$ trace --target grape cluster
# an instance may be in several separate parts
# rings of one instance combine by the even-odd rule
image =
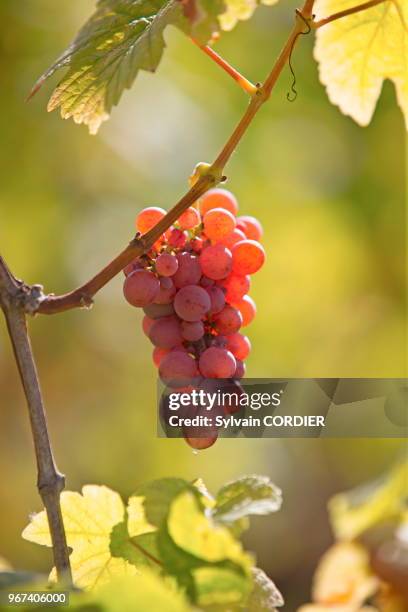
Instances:
[[[265,253],[261,244],[262,228],[258,220],[250,216],[238,216],[238,203],[233,194],[224,189],[217,188],[209,191],[199,200],[198,207],[189,207],[179,218],[156,242],[150,252],[129,264],[125,269],[124,296],[132,306],[144,308],[143,330],[154,346],[153,361],[158,368],[161,380],[167,385],[178,387],[185,381],[199,378],[240,380],[245,374],[245,361],[251,350],[250,340],[239,330],[251,323],[256,313],[255,303],[248,294],[252,275],[261,268],[265,260]],[[156,225],[167,213],[160,207],[148,207],[141,211],[136,218],[136,230],[143,234]]]

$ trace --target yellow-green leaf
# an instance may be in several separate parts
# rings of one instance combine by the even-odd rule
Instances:
[[[198,505],[197,498],[190,491],[183,492],[173,501],[168,518],[168,531],[175,544],[192,555],[209,562],[217,562],[229,560],[241,565],[245,570],[249,570],[251,563],[251,558],[243,552],[241,544],[235,539],[227,528],[216,524],[202,512]]]
[[[111,535],[114,527],[122,523],[125,517],[125,507],[119,494],[104,486],[88,485],[83,487],[82,494],[75,492],[66,491],[61,494],[61,506],[68,546],[74,549],[70,556],[74,582],[79,588],[93,588],[110,581],[114,576],[133,575],[137,573],[136,567],[121,557],[113,556],[111,550]],[[51,547],[51,540],[46,512],[42,511],[34,516],[29,524],[23,531],[23,537],[29,541]]]
[[[315,50],[315,57],[319,64],[320,80],[326,87],[330,101],[339,107],[344,114],[350,116],[360,125],[368,125],[373,115],[385,79],[390,79],[395,85],[398,102],[404,114],[407,127],[408,126],[408,2],[404,0],[386,0],[381,4],[334,21],[318,29]],[[324,18],[339,11],[345,10],[359,4],[354,0],[316,0],[315,11],[318,19]]]
[[[226,10],[219,18],[221,28],[226,31],[232,30],[240,20],[246,20],[252,17],[253,14],[260,2],[265,5],[271,6],[277,3],[278,0],[225,0]]]
[[[357,488],[349,492],[336,495],[329,501],[329,510],[333,531],[338,539],[352,539],[359,536],[371,528],[388,521],[403,522],[408,496],[408,462],[400,462],[392,471],[379,481],[367,486]]]

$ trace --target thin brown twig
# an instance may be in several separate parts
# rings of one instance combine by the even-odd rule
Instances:
[[[374,7],[380,4],[390,0],[368,0],[368,1],[356,6],[340,11],[320,20],[313,22],[312,27],[315,29],[317,29],[332,22],[337,20],[348,16]]]
[[[0,305],[4,313],[28,407],[37,465],[37,486],[46,510],[53,548],[54,563],[56,568],[58,580],[67,584],[71,583],[72,579],[69,558],[60,504],[60,494],[64,487],[65,479],[64,475],[59,472],[55,462],[48,432],[45,410],[36,367],[27,328],[25,311],[35,307],[40,295],[36,287],[31,290],[13,276],[0,256]]]

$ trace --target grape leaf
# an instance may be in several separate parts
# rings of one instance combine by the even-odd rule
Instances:
[[[69,47],[41,77],[34,86],[30,96],[35,94],[44,82],[59,69],[69,67],[67,72],[53,93],[48,104],[49,111],[59,108],[63,118],[73,118],[76,123],[85,123],[89,128],[90,133],[95,134],[103,121],[107,120],[112,107],[117,105],[124,90],[131,87],[140,69],[155,72],[161,59],[165,45],[163,34],[167,25],[174,25],[188,32],[193,32],[198,39],[207,41],[214,29],[218,27],[217,16],[223,9],[223,1],[196,0],[200,6],[199,19],[192,24],[183,13],[183,3],[179,0],[99,0],[96,10],[80,31]]]
[[[221,488],[217,495],[215,508],[214,512],[216,519],[225,522],[232,522],[242,518],[251,514],[266,514],[280,510],[282,499],[282,495],[281,490],[272,483],[266,476],[246,476],[227,484]]]
[[[381,91],[384,79],[390,79],[396,87],[397,99],[405,117],[405,121],[408,129],[408,3],[404,0],[386,0],[384,3],[334,21],[318,29],[314,54],[319,64],[320,81],[325,85],[330,101],[339,107],[344,114],[352,117],[358,124],[365,126],[370,123]],[[316,0],[315,9],[318,19],[356,5],[355,0]]]
[[[272,612],[276,611],[276,608],[284,605],[283,597],[271,579],[266,575],[264,571],[258,568],[253,568],[254,587],[247,604],[248,609],[252,612],[259,612],[268,611]]]
[[[73,549],[70,557],[74,580],[76,585],[81,588],[93,588],[110,581],[114,576],[133,575],[137,573],[136,567],[125,558],[128,554],[126,547],[121,557],[118,551],[128,543],[120,540],[120,534],[116,528],[125,520],[125,507],[118,493],[104,486],[88,485],[83,487],[82,494],[68,491],[61,492],[61,506],[67,538],[67,545]],[[44,545],[51,546],[51,540],[46,513],[43,511],[33,516],[29,524],[24,530],[22,536],[29,541]],[[140,552],[133,550],[132,562],[145,566],[148,562],[147,557]],[[146,522],[146,531],[150,530],[151,526]],[[51,579],[56,575],[53,570]],[[113,554],[111,546],[116,549]]]
[[[232,30],[240,20],[247,20],[252,17],[253,14],[259,3],[270,6],[276,4],[279,0],[225,0],[226,10],[219,18],[221,28],[226,31]]]
[[[346,540],[356,538],[371,528],[388,521],[403,522],[408,500],[408,462],[404,461],[397,464],[392,471],[378,481],[359,487],[348,492],[335,495],[329,502],[329,510],[332,527],[337,538]]]

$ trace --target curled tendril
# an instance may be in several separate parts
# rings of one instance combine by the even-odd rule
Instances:
[[[307,28],[307,30],[298,32],[293,41],[289,56],[288,61],[289,66],[292,77],[291,91],[287,93],[287,99],[289,102],[293,102],[296,100],[298,93],[296,89],[296,75],[293,67],[292,60],[292,56],[295,44],[299,36],[308,34],[311,32],[311,28],[310,24],[298,9],[296,11],[297,16],[303,21]]]

